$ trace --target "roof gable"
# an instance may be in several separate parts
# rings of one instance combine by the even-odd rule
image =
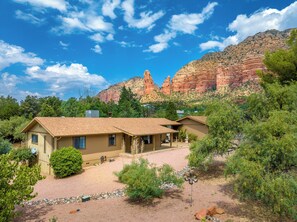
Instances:
[[[207,117],[205,116],[187,116],[182,118],[176,121],[179,122],[180,122],[186,119],[189,119],[199,123],[201,123],[205,125],[207,125]]]

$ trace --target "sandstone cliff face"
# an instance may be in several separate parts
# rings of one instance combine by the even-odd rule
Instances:
[[[168,76],[163,83],[161,88],[161,92],[165,95],[170,95],[171,93],[171,83],[170,76]]]
[[[275,30],[271,30],[266,32],[256,34],[255,36],[249,37],[245,40],[237,45],[228,47],[222,52],[211,53],[207,54],[199,60],[191,62],[178,71],[172,79],[172,92],[184,93],[193,92],[202,93],[210,89],[216,89],[223,92],[226,88],[233,87],[237,87],[249,81],[257,81],[258,77],[255,70],[263,70],[265,67],[262,61],[264,57],[265,52],[270,52],[282,48],[286,48],[286,40],[289,36],[289,30],[281,32]]]
[[[165,80],[160,90],[155,84],[149,71],[144,71],[144,78],[137,77],[121,83],[114,85],[98,94],[98,96],[101,100],[106,102],[112,100],[117,102],[119,98],[122,86],[130,87],[133,92],[138,95],[142,102],[150,102],[164,99],[164,95],[169,96],[173,94],[178,93],[185,95],[185,98],[189,94],[193,95],[193,93],[199,95],[209,90],[217,90],[221,92],[229,88],[240,86],[248,82],[257,82],[259,79],[255,71],[265,69],[263,62],[265,52],[270,52],[278,49],[287,47],[286,42],[290,34],[290,30],[286,30],[281,32],[276,30],[270,30],[247,38],[242,42],[237,45],[229,46],[222,52],[208,53],[200,59],[190,62],[179,70],[174,76],[171,82],[169,75]]]
[[[144,94],[144,83],[143,78],[139,77],[135,77],[123,82],[113,85],[106,89],[102,91],[97,94],[97,97],[99,97],[101,101],[107,102],[111,101],[118,102],[118,100],[119,100],[122,87],[130,88],[134,94],[135,94],[140,97],[142,97]]]

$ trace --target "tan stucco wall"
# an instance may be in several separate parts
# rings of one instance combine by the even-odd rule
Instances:
[[[122,134],[116,134],[116,145],[114,146],[109,146],[108,141],[109,136],[110,135],[107,134],[103,135],[98,135],[86,136],[86,148],[84,149],[79,149],[83,155],[84,165],[95,164],[93,163],[98,163],[101,156],[114,157],[119,155],[119,153],[123,152],[125,152],[121,150],[122,146]],[[73,137],[64,137],[60,139],[58,141],[58,148],[73,146]]]
[[[30,148],[36,148],[38,151],[38,164],[40,164],[41,168],[41,172],[45,174],[49,174],[50,169],[49,164],[49,159],[53,149],[52,150],[53,138],[38,124],[36,124],[27,134],[27,146]],[[38,144],[32,143],[32,134],[34,134],[38,136]],[[44,154],[44,142],[46,147],[46,148],[45,151],[46,151]],[[44,137],[45,135],[45,139],[44,141]]]
[[[197,139],[202,139],[207,133],[208,135],[208,126],[204,124],[194,121],[190,119],[186,119],[179,121],[183,125],[179,127],[179,130],[183,129],[184,130],[186,129],[188,133],[191,133],[197,136],[199,138]]]

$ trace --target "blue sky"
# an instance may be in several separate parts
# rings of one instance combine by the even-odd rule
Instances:
[[[133,0],[0,0],[0,95],[11,95],[21,100],[27,95],[47,96],[54,95],[66,99],[72,96],[77,97],[87,94],[93,95],[112,84],[137,76],[142,76],[146,69],[150,70],[155,82],[160,85],[168,75],[172,77],[184,65],[193,60],[198,59],[206,53],[212,51],[219,51],[231,44],[236,44],[251,35],[270,29],[282,30],[297,27],[297,1],[243,0],[206,1],[202,0],[151,0],[147,1]]]

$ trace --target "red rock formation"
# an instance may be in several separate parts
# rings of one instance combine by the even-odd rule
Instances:
[[[172,79],[172,83],[170,83],[170,77],[166,78],[162,86],[161,91],[164,95],[170,95],[175,92],[187,95],[200,94],[212,89],[216,89],[221,92],[231,87],[237,87],[250,81],[257,82],[259,78],[255,71],[265,69],[263,59],[265,52],[287,47],[286,42],[291,30],[280,31],[274,30],[270,30],[247,38],[242,42],[237,45],[228,46],[223,52],[209,53],[198,60],[193,61],[181,68]],[[133,92],[141,98],[143,102],[150,102],[155,101],[161,98],[160,94],[160,90],[155,84],[149,71],[144,71],[144,79],[138,78],[136,82],[130,80],[126,82],[115,85],[106,90],[104,90],[98,94],[99,98],[104,101],[108,101],[113,100],[117,102],[119,98],[121,86],[130,87]]]
[[[156,90],[155,89],[155,85],[150,73],[147,69],[144,73],[144,95],[148,95],[152,93],[152,91]]]
[[[134,94],[136,94],[140,99],[144,94],[144,82],[142,78],[140,77],[135,77],[123,82],[110,86],[109,88],[102,91],[97,94],[97,97],[99,97],[101,101],[106,102],[113,101],[117,103],[120,97],[122,87],[130,88]]]
[[[168,76],[164,81],[161,88],[161,92],[165,95],[170,95],[171,93],[171,85],[170,76]]]

